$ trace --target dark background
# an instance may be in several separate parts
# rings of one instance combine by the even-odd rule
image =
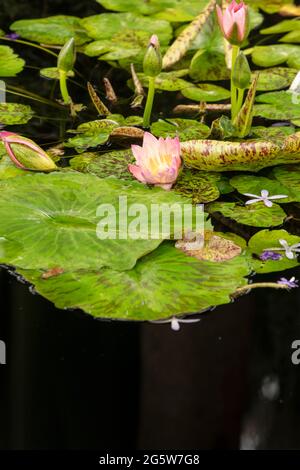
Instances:
[[[182,325],[180,332],[173,332],[168,325],[155,325],[146,323],[110,322],[95,320],[79,311],[60,311],[40,296],[32,294],[31,289],[3,269],[0,273],[0,338],[7,343],[7,365],[0,365],[0,449],[177,449],[300,448],[299,409],[300,382],[299,378],[300,366],[291,364],[292,341],[300,338],[300,297],[297,289],[289,293],[266,290],[258,290],[234,302],[203,315],[198,324]],[[0,26],[8,32],[8,26],[14,19],[63,14],[83,16],[100,12],[101,8],[95,1],[53,0],[49,1],[1,0]],[[299,269],[286,273],[285,277],[299,276]],[[269,276],[270,280],[277,279],[276,275]]]

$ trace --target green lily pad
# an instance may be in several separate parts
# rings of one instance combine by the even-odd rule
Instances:
[[[254,194],[260,196],[263,189],[268,190],[270,196],[281,195],[287,195],[288,197],[272,201],[277,204],[281,204],[288,203],[294,200],[289,191],[288,187],[281,185],[279,181],[270,179],[265,177],[253,175],[240,175],[234,177],[230,179],[230,184],[241,194],[249,193]],[[252,205],[255,209],[256,204]],[[247,196],[248,200],[252,198]]]
[[[18,56],[9,46],[4,46],[0,45],[0,77],[11,77],[16,75],[24,69],[25,61]]]
[[[149,39],[154,30],[159,38],[161,44],[168,44],[172,36],[172,29],[168,21],[158,20],[142,16],[135,13],[103,13],[103,14],[91,16],[83,19],[81,21],[82,26],[86,29],[90,37],[94,39],[106,39],[110,40],[117,35],[126,33],[130,34],[132,30],[149,33]]]
[[[279,42],[294,43],[300,43],[300,29],[298,30],[292,31],[283,36],[279,41]]]
[[[221,175],[210,173],[192,170],[184,169],[178,178],[176,184],[173,189],[178,193],[184,196],[191,198],[194,204],[207,203],[216,200],[220,196],[220,192],[218,187],[218,183],[221,179]]]
[[[287,165],[286,167],[280,166],[274,168],[272,173],[275,178],[279,181],[279,183],[288,188],[291,196],[294,201],[300,202],[300,165]]]
[[[281,44],[275,44],[277,45],[257,46],[254,47],[252,53],[252,59],[255,64],[262,67],[273,67],[280,64],[287,63],[289,67],[299,70],[300,66],[300,46],[295,45]]]
[[[136,56],[145,52],[149,39],[149,33],[146,31],[139,31],[129,30],[120,32],[110,39],[104,39],[95,41],[90,43],[86,46],[84,52],[90,57],[99,56],[99,59],[110,61],[119,60]]]
[[[257,227],[271,227],[281,225],[285,219],[286,215],[282,208],[278,205],[274,203],[272,207],[267,207],[261,202],[245,206],[241,206],[234,203],[218,202],[209,204],[209,213],[220,212],[223,216],[228,217],[242,224]]]
[[[260,30],[261,35],[262,34],[277,34],[298,30],[299,32],[300,28],[300,23],[298,19],[288,19],[280,22],[270,27]]]
[[[81,25],[79,18],[72,16],[58,15],[45,18],[19,20],[14,22],[10,27],[10,29],[26,39],[45,44],[55,44],[62,45],[66,43],[70,38],[74,37],[76,45],[80,45],[83,44],[89,40],[87,33]]]
[[[75,132],[79,134],[74,137],[70,138],[64,145],[67,147],[75,148],[78,153],[84,152],[86,149],[94,147],[105,144],[108,140],[111,133],[113,129],[118,127],[117,123],[110,119],[99,120],[91,121],[80,124]]]
[[[47,174],[30,174],[0,182],[0,237],[22,244],[22,252],[14,255],[4,253],[1,262],[26,269],[41,269],[48,270],[58,266],[65,270],[91,269],[98,270],[104,265],[119,270],[131,269],[135,264],[137,259],[155,249],[166,236],[165,231],[155,239],[119,239],[118,232],[127,237],[126,227],[117,215],[116,226],[112,225],[116,219],[112,216],[114,212],[126,215],[126,207],[119,207],[119,196],[126,196],[128,206],[141,202],[151,214],[151,204],[156,203],[176,204],[174,211],[182,212],[182,206],[187,200],[172,192],[168,192],[158,188],[148,188],[137,182],[124,182],[115,178],[101,179],[95,176],[69,171]],[[107,227],[104,223],[109,217],[112,234],[115,238],[99,239],[96,234],[101,230],[100,223]],[[99,215],[99,206],[106,208],[107,214]],[[132,217],[128,217],[130,225]]]
[[[160,137],[174,137],[179,136],[181,141],[185,141],[195,139],[201,139],[206,138],[210,134],[210,130],[208,126],[195,120],[188,119],[184,119],[176,118],[177,119],[160,120],[156,122],[151,125],[151,131],[155,136]]]
[[[292,92],[286,91],[274,91],[276,92],[265,93],[261,95],[257,96],[256,101],[264,104],[259,104],[254,106],[254,115],[263,117],[272,120],[290,120],[300,118],[300,105],[296,101],[294,96]]]
[[[131,271],[119,272],[109,269],[104,269],[97,272],[68,272],[46,279],[41,278],[41,272],[27,271],[20,271],[23,276],[34,285],[37,291],[50,300],[59,308],[79,308],[96,317],[133,320],[154,320],[185,313],[195,313],[206,309],[213,305],[217,305],[230,302],[230,296],[237,288],[246,284],[244,277],[248,274],[249,269],[244,257],[236,257],[228,261],[220,262],[201,261],[186,255],[166,242],[154,252],[142,258]]]
[[[18,176],[22,176],[27,175],[25,171],[17,167],[16,166],[11,160],[9,156],[7,156],[3,144],[2,144],[0,149],[0,153],[2,157],[0,161],[0,180],[3,180],[11,178]]]
[[[175,71],[171,72],[163,72],[158,75],[155,79],[155,83],[156,89],[166,91],[177,91],[182,90],[190,86],[190,82],[189,82],[179,77],[183,75],[186,75],[186,71]],[[137,73],[138,77],[143,87],[148,87],[149,83],[149,78],[142,73]],[[131,80],[127,83],[132,87],[132,83]]]
[[[181,90],[181,92],[185,97],[195,101],[212,102],[228,99],[230,96],[230,91],[222,87],[212,84],[206,83],[208,84],[199,84],[196,86],[190,86]]]
[[[231,120],[228,116],[222,115],[222,116],[216,119],[212,122],[211,129],[211,136],[213,139],[222,140],[229,138],[236,135],[237,130],[236,126],[233,125]]]
[[[291,0],[248,0],[247,3],[253,7],[259,8],[265,12],[271,14],[279,12],[283,5],[290,4],[292,3]]]
[[[257,126],[253,126],[251,129],[251,135],[255,137],[258,137],[263,140],[271,140],[276,142],[280,144],[284,138],[295,133],[295,128],[292,126],[281,126],[271,127]]]
[[[72,159],[71,158],[70,164],[73,169],[83,172],[93,174],[102,178],[110,176],[114,176],[120,179],[134,181],[135,179],[129,171],[128,166],[129,163],[134,163],[135,159],[130,149],[126,150],[119,150],[103,153],[86,153]]]
[[[44,68],[40,69],[40,75],[45,78],[50,79],[60,80],[60,73],[58,68],[56,67],[47,67],[49,68]],[[70,77],[74,77],[75,73],[71,70],[67,72],[67,76]]]
[[[289,87],[297,74],[297,70],[288,68],[280,67],[271,68],[266,70],[261,70],[257,71],[252,74],[252,80],[256,74],[259,74],[257,85],[257,91],[269,91],[278,90]]]
[[[290,245],[300,242],[300,238],[296,236],[291,235],[284,230],[263,230],[258,232],[249,240],[248,247],[250,254],[250,264],[253,270],[258,273],[266,273],[286,270],[294,267],[299,264],[296,258],[291,260],[286,257],[283,251],[276,251],[276,253],[282,254],[282,258],[276,261],[272,260],[263,261],[259,259],[264,251],[274,248],[280,248],[279,239],[284,239]]]
[[[13,125],[26,124],[34,115],[33,111],[30,106],[21,104],[13,103],[0,103],[0,123],[7,125]]]

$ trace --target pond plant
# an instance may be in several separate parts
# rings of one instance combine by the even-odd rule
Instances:
[[[98,0],[99,14],[83,18],[64,15],[15,21],[7,32],[1,31],[0,62],[1,89],[0,118],[2,129],[0,133],[0,261],[33,286],[35,290],[61,308],[79,308],[93,317],[169,323],[176,332],[183,323],[193,323],[198,317],[184,318],[232,301],[256,288],[291,289],[298,287],[297,277],[281,272],[297,267],[300,250],[300,33],[299,8],[289,0],[250,0],[245,3],[210,0],[131,0]],[[40,109],[49,110],[47,125],[53,127],[54,142],[49,143],[38,126]],[[25,86],[19,81],[27,69],[40,76]],[[35,68],[25,54],[30,49],[43,65]],[[185,208],[189,208],[189,228],[181,224]],[[161,209],[171,212],[166,228]],[[105,79],[102,84],[96,76],[95,71]],[[268,282],[260,276],[269,273]]]

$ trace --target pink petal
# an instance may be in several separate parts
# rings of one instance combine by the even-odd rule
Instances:
[[[146,147],[154,148],[152,147],[158,148],[158,139],[150,133],[149,132],[145,132],[144,134],[143,141],[143,148],[148,148]]]
[[[233,17],[232,16],[228,9],[224,12],[223,21],[223,26],[224,36],[225,34],[226,38],[229,38],[232,33],[232,32],[234,25]]]
[[[131,145],[131,149],[134,156],[136,160],[136,163],[140,165],[142,164],[143,158],[144,157],[143,148],[141,146],[135,145]]]
[[[223,13],[221,8],[218,4],[216,7],[216,9],[217,17],[219,25],[224,35],[223,22]]]
[[[234,21],[237,25],[238,31],[238,39],[241,41],[243,41],[245,37],[246,23],[246,18],[245,9],[241,9],[234,14]]]
[[[155,184],[155,186],[160,187],[165,190],[170,190],[172,187],[173,183],[169,183],[165,184]]]
[[[135,165],[129,164],[128,167],[129,171],[133,174],[133,176],[141,182],[143,183],[147,183],[147,182],[143,175],[141,168]]]

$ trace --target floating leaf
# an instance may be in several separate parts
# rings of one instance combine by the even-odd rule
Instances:
[[[0,161],[0,180],[2,180],[12,178],[18,176],[22,176],[27,175],[25,171],[17,167],[16,166],[6,154],[6,152],[2,145],[0,151],[1,155],[3,151],[3,155]]]
[[[212,84],[206,83],[208,84],[199,84],[196,86],[193,85],[188,87],[181,90],[182,93],[185,97],[195,101],[212,102],[228,99],[230,96],[230,91],[222,87]]]
[[[199,31],[203,26],[206,22],[209,17],[214,10],[216,5],[216,0],[210,0],[206,7],[204,9],[180,34],[170,47],[165,54],[163,58],[163,69],[167,69],[171,67],[179,61],[186,53],[190,47],[191,44],[197,35]]]
[[[72,16],[58,15],[46,18],[32,19],[27,19],[15,21],[9,28],[24,38],[30,40],[45,44],[55,44],[62,45],[66,43],[70,38],[74,37],[76,45],[80,45],[90,40],[85,30],[81,26],[79,18]]]
[[[35,286],[36,290],[54,303],[59,308],[79,308],[96,317],[135,320],[154,320],[180,314],[199,312],[212,306],[230,302],[230,295],[239,287],[246,284],[244,277],[250,272],[244,257],[236,257],[228,261],[217,263],[206,261],[201,261],[188,256],[166,243],[154,252],[142,258],[131,271],[120,272],[106,269],[96,272],[69,272],[47,279],[41,278],[41,272],[21,271],[22,275]]]
[[[288,19],[275,24],[270,27],[260,30],[261,35],[262,34],[277,34],[298,30],[300,30],[300,23],[298,19]]]
[[[176,71],[172,72],[163,72],[155,78],[155,83],[156,89],[166,91],[177,91],[185,89],[191,85],[188,81],[182,79],[179,76],[186,75],[186,71]],[[148,87],[149,83],[149,78],[142,73],[138,73],[137,75],[143,87]],[[131,85],[133,81],[129,80],[128,84]]]
[[[271,68],[266,70],[260,70],[253,73],[252,75],[253,79],[257,74],[259,74],[257,86],[257,91],[269,91],[278,90],[290,86],[297,73],[297,70],[288,68],[280,67]]]
[[[289,245],[300,242],[300,238],[296,236],[291,235],[284,230],[262,230],[257,233],[249,240],[248,247],[251,254],[250,260],[250,264],[253,270],[258,273],[266,273],[270,272],[281,271],[292,268],[298,265],[297,259],[290,260],[284,255],[284,251],[280,252],[283,256],[282,259],[274,261],[272,260],[263,261],[259,259],[265,249],[280,248],[279,239],[285,239]]]
[[[275,44],[277,45],[259,46],[254,46],[252,53],[252,59],[255,64],[262,67],[273,67],[280,64],[287,63],[289,67],[299,70],[300,66],[300,46],[292,45],[285,45]]]
[[[181,142],[192,139],[199,139],[206,138],[210,134],[210,130],[208,126],[195,120],[185,119],[168,119],[166,120],[160,120],[156,122],[151,125],[151,131],[155,136],[160,137],[175,137],[178,135],[181,141]]]
[[[264,189],[268,191],[270,196],[281,195],[287,195],[288,197],[272,201],[278,204],[282,204],[287,203],[292,201],[293,199],[290,194],[288,187],[284,186],[277,181],[265,177],[253,175],[240,175],[234,177],[230,179],[230,183],[238,192],[242,194],[247,193],[255,194],[260,196],[262,190]],[[252,207],[256,207],[255,203]],[[251,199],[250,196],[246,198]]]
[[[212,122],[211,129],[211,137],[215,139],[222,140],[231,137],[235,135],[237,130],[236,128],[232,123],[230,118],[224,115],[220,116],[222,117],[216,119]]]
[[[149,41],[149,33],[145,31],[130,31],[121,32],[110,39],[103,39],[92,42],[87,45],[84,50],[85,54],[92,57],[99,56],[100,60],[114,61],[137,56],[144,53],[145,50]]]
[[[32,118],[34,113],[30,106],[21,104],[13,103],[0,103],[0,123],[7,125],[14,125],[25,124]]]
[[[153,250],[162,242],[163,236],[158,239],[119,239],[119,232],[126,238],[127,230],[120,215],[122,213],[129,225],[132,218],[127,217],[127,208],[120,203],[119,196],[126,196],[127,207],[133,204],[141,203],[151,213],[151,204],[175,204],[175,211],[182,212],[182,206],[187,200],[172,192],[167,192],[159,188],[148,188],[138,182],[124,182],[115,178],[101,179],[95,176],[69,171],[47,174],[30,174],[0,182],[0,237],[22,244],[21,253],[12,254],[4,251],[0,262],[28,269],[40,269],[49,270],[56,266],[66,270],[91,269],[97,270],[104,266],[109,266],[117,270],[131,269],[135,264],[137,259]],[[97,214],[100,204],[109,214],[112,232],[111,238],[101,239],[97,237],[97,230],[101,217]],[[118,214],[115,221],[114,210]]]
[[[223,202],[217,202],[215,203],[211,203],[208,208],[209,213],[220,212],[224,216],[234,220],[242,224],[257,227],[269,227],[281,225],[286,217],[285,213],[281,207],[274,203],[272,207],[267,207],[261,202],[245,206],[241,206],[235,203]]]
[[[118,124],[112,120],[108,119],[99,120],[91,121],[84,123],[78,126],[77,130],[75,132],[79,134],[74,137],[69,139],[64,143],[65,147],[74,147],[78,153],[83,152],[87,149],[92,147],[96,147],[103,144],[107,142],[111,133],[114,128],[118,127]]]
[[[0,45],[0,77],[8,77],[15,76],[24,69],[25,61],[18,56],[9,46],[4,46]]]
[[[139,31],[143,33],[149,33],[149,37],[155,32],[159,38],[161,44],[168,44],[172,36],[172,30],[169,22],[162,20],[158,20],[142,16],[135,13],[103,13],[103,14],[91,16],[83,19],[81,21],[82,26],[86,29],[91,38],[104,40],[105,39],[110,40],[121,33],[121,34],[124,39],[124,34],[132,35],[132,31]]]
[[[191,198],[194,204],[205,203],[210,202],[215,200],[219,198],[220,192],[218,186],[219,181],[221,180],[221,176],[217,174],[209,173],[205,172],[201,172],[193,170],[184,169],[178,178],[176,184],[173,189],[178,193],[184,196]]]
[[[255,137],[259,137],[260,139],[267,140],[271,140],[274,142],[278,143],[280,145],[283,139],[287,138],[286,137],[295,133],[295,128],[292,126],[278,126],[274,127],[255,126],[251,128],[251,135]]]
[[[263,168],[280,164],[296,163],[300,161],[300,131],[289,136],[282,140],[281,145],[271,141],[253,141],[235,142],[211,140],[198,140],[183,142],[181,145],[181,154],[187,166],[193,168],[206,171],[228,171],[232,170],[251,171],[257,171]]]
[[[284,5],[292,3],[291,2],[291,0],[248,0],[247,4],[252,5],[250,6],[259,8],[265,12],[271,14],[279,12]]]
[[[291,198],[295,201],[300,202],[300,165],[288,165],[285,167],[281,166],[274,168],[272,173],[276,179],[284,186],[288,188]]]
[[[136,162],[130,149],[127,150],[119,150],[103,153],[99,153],[83,154],[72,159],[70,163],[72,168],[86,173],[90,173],[102,178],[110,176],[114,176],[120,179],[132,181],[136,181],[128,169],[128,164]]]
[[[254,115],[263,117],[272,120],[290,120],[300,118],[300,98],[298,104],[298,100],[291,91],[279,91],[277,92],[265,93],[257,97],[256,101],[263,104],[255,105],[254,110]]]

